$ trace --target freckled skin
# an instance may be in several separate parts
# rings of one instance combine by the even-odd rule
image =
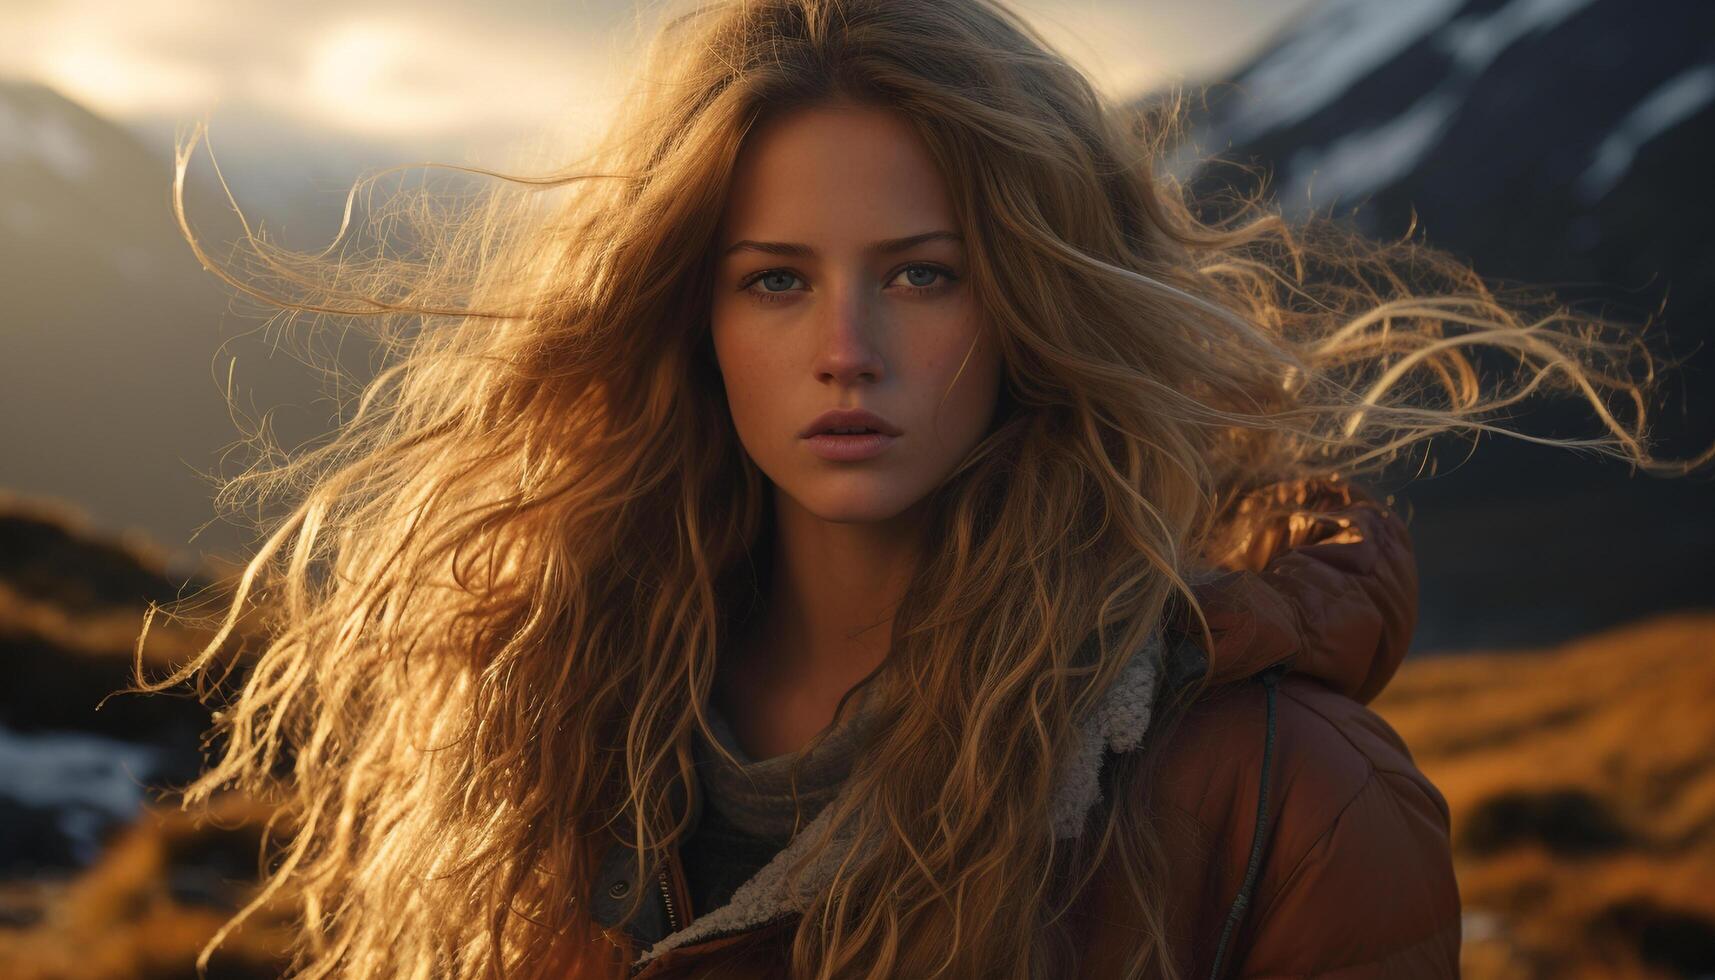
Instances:
[[[737,240],[800,243],[816,251],[813,257],[744,250],[716,259],[711,334],[737,433],[744,448],[777,489],[777,505],[799,507],[823,521],[845,523],[886,522],[907,514],[979,440],[991,420],[999,389],[1001,360],[967,281],[965,247],[957,241],[928,241],[896,253],[872,253],[871,243],[939,230],[957,232],[945,182],[905,116],[880,107],[831,106],[801,109],[776,117],[751,133],[740,156],[719,232],[717,255]],[[827,409],[856,407],[875,412],[904,432],[882,454],[864,461],[831,461],[812,454],[797,433]]]

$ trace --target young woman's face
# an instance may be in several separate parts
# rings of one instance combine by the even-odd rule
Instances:
[[[840,106],[796,110],[751,131],[739,158],[716,245],[711,337],[738,435],[750,457],[790,501],[826,521],[879,522],[903,513],[941,481],[981,437],[991,420],[999,389],[1001,359],[968,284],[965,247],[957,237],[947,190],[923,143],[902,117],[886,109]],[[815,434],[825,412],[843,409],[868,411],[878,419],[836,420],[835,427],[881,430],[867,435]]]

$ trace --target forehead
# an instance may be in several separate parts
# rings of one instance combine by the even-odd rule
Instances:
[[[951,203],[943,178],[919,135],[904,116],[891,109],[863,106],[800,108],[766,119],[746,136],[730,185],[722,221],[723,239],[768,237],[831,245],[866,242],[952,225]]]

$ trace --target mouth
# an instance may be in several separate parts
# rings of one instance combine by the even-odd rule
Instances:
[[[827,435],[844,437],[870,435],[882,435],[892,438],[902,434],[901,430],[879,415],[862,409],[835,409],[821,414],[799,433],[800,437],[807,439]]]
[[[804,438],[804,445],[813,453],[826,459],[842,462],[853,462],[868,459],[880,454],[895,440],[894,436],[872,430],[854,430],[848,427],[837,430],[823,431]]]
[[[836,409],[822,414],[799,433],[806,447],[814,454],[833,461],[850,462],[871,458],[883,452],[903,432],[884,418],[862,409]]]

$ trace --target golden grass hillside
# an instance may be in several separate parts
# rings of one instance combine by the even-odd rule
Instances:
[[[1464,974],[1472,978],[1683,977],[1715,975],[1715,613],[1665,616],[1598,634],[1550,650],[1410,659],[1372,707],[1402,734],[1418,763],[1445,795],[1452,810],[1458,876],[1465,913]]]

